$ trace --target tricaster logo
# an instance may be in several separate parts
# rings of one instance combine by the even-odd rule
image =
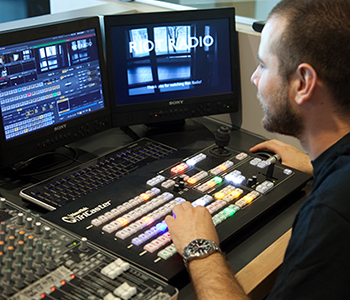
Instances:
[[[77,211],[66,215],[61,218],[64,222],[72,224],[82,221],[87,218],[103,210],[111,205],[111,200],[108,201],[97,206],[91,209],[89,207],[85,207],[81,208]]]

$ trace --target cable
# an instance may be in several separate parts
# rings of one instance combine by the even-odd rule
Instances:
[[[75,162],[82,164],[82,162],[77,159],[78,157],[78,152],[73,148],[65,144],[65,148],[73,152],[74,156],[74,157],[68,155],[63,153],[53,152],[48,152],[38,155],[27,160],[23,162],[16,164],[12,169],[18,177],[19,176],[24,177],[28,177],[46,173],[51,172],[53,172],[67,167]],[[56,162],[49,165],[44,165],[46,166],[41,167],[42,170],[39,168],[37,168],[39,171],[28,173],[20,173],[19,171],[27,167],[36,160],[43,157],[47,156],[50,155],[59,155],[67,158],[71,161],[66,164],[53,168],[56,165],[60,163],[61,162]]]

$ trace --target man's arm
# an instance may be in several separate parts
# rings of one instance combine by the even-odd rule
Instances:
[[[249,299],[235,278],[224,256],[220,253],[214,253],[204,258],[196,259],[189,261],[188,268],[197,297],[197,299],[203,300],[208,299],[216,299],[245,300]],[[165,220],[168,225],[169,231],[178,253],[182,254],[183,249],[193,240],[200,238],[211,240],[215,242],[219,245],[219,239],[210,214],[206,208],[199,206],[194,208],[190,202],[185,202],[181,205],[175,206],[173,210],[175,217],[167,216]]]
[[[196,293],[197,299],[202,300],[206,299],[235,300],[245,300],[249,299],[236,279],[227,261],[221,253],[215,253],[202,259],[193,260],[189,262],[189,271],[194,289]]]
[[[313,167],[311,163],[311,159],[309,155],[302,151],[290,145],[275,139],[266,141],[256,145],[250,149],[251,152],[255,152],[267,150],[281,155],[282,164],[299,170],[308,174],[313,175]]]

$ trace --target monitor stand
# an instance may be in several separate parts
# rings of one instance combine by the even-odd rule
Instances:
[[[121,127],[124,133],[125,133],[135,141],[140,138],[147,137],[151,139],[160,140],[164,143],[175,148],[179,148],[194,142],[193,137],[193,132],[196,131],[196,140],[206,140],[213,141],[215,140],[214,133],[207,128],[203,123],[195,119],[186,119],[184,120],[174,121],[152,124],[136,125]]]

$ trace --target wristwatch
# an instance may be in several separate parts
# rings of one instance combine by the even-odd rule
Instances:
[[[198,258],[203,258],[208,256],[213,253],[217,252],[221,253],[222,252],[218,245],[214,242],[210,240],[204,239],[195,239],[186,246],[183,251],[182,254],[185,266],[187,267],[187,262],[190,260]]]

